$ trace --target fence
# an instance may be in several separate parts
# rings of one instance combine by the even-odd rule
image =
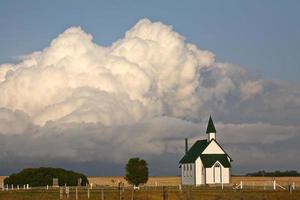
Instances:
[[[300,191],[293,182],[288,185],[279,185],[274,179],[273,183],[269,181],[264,184],[248,184],[250,183],[241,181],[240,184],[230,185],[223,185],[219,184],[215,185],[194,187],[195,186],[143,186],[136,190],[131,187],[112,187],[106,186],[84,187],[70,187],[66,186],[62,187],[35,187],[31,188],[27,185],[24,187],[7,186],[2,186],[2,190],[4,193],[10,192],[19,193],[23,195],[27,193],[32,193],[30,195],[43,196],[43,199],[59,199],[63,200],[67,199],[74,200],[83,200],[87,199],[94,200],[159,200],[157,199],[166,200],[171,200],[175,199],[182,200],[188,200],[205,199],[210,199],[202,196],[222,195],[233,194],[237,195],[243,191],[250,192],[248,191],[257,192],[268,192],[276,190],[276,192],[283,192],[286,194],[294,192],[300,192]],[[42,199],[41,197],[36,199]]]

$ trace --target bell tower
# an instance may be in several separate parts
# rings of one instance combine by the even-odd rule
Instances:
[[[208,125],[207,127],[206,134],[208,134],[208,138],[207,140],[208,142],[212,140],[212,139],[216,140],[216,130],[212,119],[210,115]]]

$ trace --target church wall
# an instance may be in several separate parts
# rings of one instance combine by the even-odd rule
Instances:
[[[194,163],[190,163],[188,164],[182,164],[181,167],[181,172],[182,184],[185,185],[195,185],[195,167]]]
[[[224,184],[229,183],[230,183],[230,168],[226,168],[224,167],[220,164],[221,165],[222,175],[222,181]],[[212,167],[210,168],[206,168],[206,184],[214,184],[214,171],[213,173],[214,168]]]
[[[206,184],[210,184],[214,183],[213,171],[213,167],[211,168],[206,168]]]
[[[200,185],[205,183],[205,172],[203,170],[203,165],[201,160],[200,157],[198,157],[195,162],[196,168],[195,167],[196,177],[196,185]]]
[[[225,153],[219,146],[215,141],[213,141],[208,145],[210,146],[207,146],[205,150],[204,150],[202,154],[223,154]]]
[[[230,181],[230,177],[229,179],[230,175],[230,171],[229,173],[230,169],[231,168],[224,168],[222,165],[222,175],[223,183],[229,183]]]

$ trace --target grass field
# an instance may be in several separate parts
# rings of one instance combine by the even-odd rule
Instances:
[[[134,191],[134,193],[132,189],[126,189],[121,193],[121,197],[120,199],[118,190],[114,189],[107,189],[103,190],[103,200],[120,200],[118,199],[129,200],[133,199],[135,200],[163,200],[165,195],[165,200],[295,200],[300,199],[300,191],[294,191],[292,194],[287,191],[262,191],[260,190],[256,191],[248,190],[238,191],[226,189],[222,191],[222,190],[214,188],[210,188],[184,189],[182,191],[170,189],[165,189],[165,194],[161,187],[153,189],[150,188],[146,189],[142,189],[138,191]],[[47,190],[43,189],[30,189],[32,190],[14,191],[0,191],[0,199],[7,200],[56,200],[60,199],[60,194],[58,189]],[[90,200],[102,200],[102,189],[95,189],[90,190]],[[78,192],[78,200],[88,200],[87,189],[82,187]],[[76,200],[75,189],[71,189],[69,199],[72,200]],[[62,199],[67,199],[65,194]]]
[[[140,190],[133,193],[131,188],[127,186],[126,181],[121,177],[89,177],[89,181],[93,184],[93,189],[90,189],[90,200],[102,200],[102,193],[105,200],[119,200],[119,192],[116,187],[120,181],[126,184],[122,194],[122,200],[131,200],[133,195],[133,200],[163,200],[164,193],[162,186],[167,186],[164,190],[168,200],[220,200],[271,200],[300,199],[300,177],[280,177],[276,178],[277,183],[287,188],[287,184],[289,183],[295,182],[296,188],[292,193],[279,188],[274,192],[272,185],[273,178],[269,177],[241,177],[232,177],[232,184],[224,186],[224,190],[221,189],[221,185],[217,185],[209,187],[203,187],[183,188],[179,191],[180,177],[150,177],[146,187],[142,187]],[[16,190],[16,188],[12,191],[10,190],[0,191],[0,200],[58,200],[60,197],[60,193],[59,189],[51,189],[47,190],[45,188],[33,188],[29,190]],[[78,188],[78,200],[87,200],[87,188]],[[238,184],[242,179],[244,187],[244,190],[233,190],[233,184]],[[70,188],[70,199],[75,199],[75,188]],[[3,178],[4,177],[0,177],[0,183]],[[67,199],[65,194],[63,199]]]
[[[271,185],[274,178],[270,177],[253,177],[237,176],[233,176],[231,179],[231,183],[234,184],[239,184],[242,180],[244,185],[252,186],[256,186]],[[156,176],[152,177],[149,177],[149,179],[146,185],[151,186],[177,186],[179,185],[181,181],[179,176],[160,176],[154,177]],[[119,176],[105,176],[101,177],[95,176],[90,176],[92,177],[88,177],[90,183],[96,185],[117,186],[119,182],[123,182],[127,187],[128,185],[126,181],[123,177]],[[281,185],[286,185],[290,182],[294,182],[296,185],[300,187],[300,177],[276,177],[276,182]],[[1,184],[6,176],[0,176],[0,184]]]
[[[267,187],[272,185],[273,183],[273,178],[271,177],[253,177],[237,176],[233,176],[231,179],[231,183],[234,184],[238,184],[242,181],[243,181],[243,185],[248,186],[265,186]],[[149,177],[149,179],[146,185],[151,186],[178,186],[181,182],[181,181],[180,177],[175,176],[167,177],[160,176],[158,177]],[[98,185],[117,186],[119,182],[124,182],[126,187],[127,186],[127,182],[126,181],[123,177],[117,176],[113,176],[109,177],[89,177],[89,182]],[[294,181],[295,185],[300,187],[300,177],[276,177],[275,179],[278,184],[285,186]]]

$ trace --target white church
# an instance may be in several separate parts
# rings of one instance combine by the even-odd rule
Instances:
[[[181,181],[182,185],[194,185],[196,186],[206,184],[211,184],[230,183],[231,169],[231,162],[233,161],[230,157],[216,140],[216,130],[212,119],[210,115],[206,133],[208,138],[204,140],[197,140],[189,150],[188,145],[187,137],[185,140],[185,154],[180,161],[181,175]]]

